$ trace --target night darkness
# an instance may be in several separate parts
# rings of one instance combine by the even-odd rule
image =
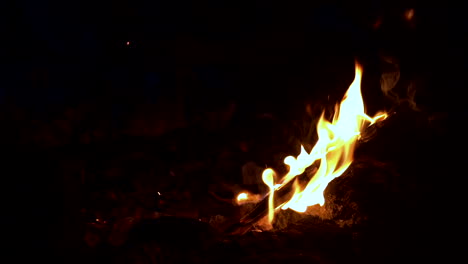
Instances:
[[[409,254],[416,258],[432,259],[428,254],[454,242],[459,236],[466,241],[466,224],[462,222],[464,196],[462,183],[465,173],[460,169],[463,157],[455,154],[457,150],[464,152],[464,131],[459,131],[467,118],[466,101],[467,43],[468,24],[465,6],[453,6],[446,2],[433,4],[410,1],[211,1],[127,1],[51,1],[16,0],[0,2],[0,140],[2,155],[3,228],[7,230],[6,243],[19,252],[16,263],[26,255],[64,263],[113,263],[85,243],[85,224],[95,211],[104,211],[121,205],[97,205],[100,195],[105,193],[136,194],[164,189],[189,194],[193,203],[201,203],[213,184],[242,184],[242,165],[252,160],[260,166],[273,166],[288,153],[296,153],[300,142],[313,143],[310,127],[324,109],[328,109],[340,100],[354,77],[354,61],[358,60],[364,67],[362,91],[365,104],[371,115],[380,110],[400,109],[380,89],[380,78],[385,69],[383,60],[391,58],[399,63],[401,74],[400,85],[413,84],[416,90],[417,118],[439,122],[429,144],[422,140],[425,129],[405,133],[403,127],[392,139],[400,142],[394,144],[387,140],[374,141],[392,150],[379,152],[374,156],[393,165],[400,174],[414,175],[408,188],[425,189],[409,199],[417,204],[402,210],[401,236],[390,244],[398,244],[401,252],[388,257],[376,256],[386,261],[365,260],[374,263],[382,263]],[[459,248],[451,248],[438,253],[443,258],[462,256]],[[408,19],[404,13],[414,9],[414,16]],[[417,126],[409,116],[406,125]],[[174,180],[167,175],[183,175]]]

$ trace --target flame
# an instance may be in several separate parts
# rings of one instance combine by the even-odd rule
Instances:
[[[248,194],[244,192],[240,193],[237,197],[237,201],[240,202],[248,199]]]
[[[270,190],[270,194],[268,202],[268,206],[269,208],[273,208],[274,206],[274,192],[275,188],[274,179],[274,171],[271,169],[265,169],[262,175],[262,179],[267,186],[268,186]],[[268,215],[268,221],[271,223],[273,221],[274,215],[274,210],[269,210]]]
[[[268,221],[272,222],[275,210],[280,209],[290,209],[300,212],[305,212],[309,206],[318,205],[322,206],[325,203],[323,193],[329,182],[343,174],[353,161],[353,155],[356,143],[363,129],[379,120],[386,118],[386,113],[380,113],[372,118],[365,114],[365,110],[360,87],[362,75],[362,69],[360,65],[356,63],[355,68],[355,77],[339,106],[336,104],[334,115],[331,122],[327,121],[322,113],[317,125],[318,140],[309,154],[301,145],[301,152],[297,157],[289,156],[284,159],[284,163],[289,166],[289,171],[278,184],[274,184],[274,171],[271,169],[266,169],[263,174],[263,181],[270,188]],[[319,167],[314,171],[311,179],[305,186],[297,181],[294,184],[294,194],[290,200],[280,205],[274,206],[274,193],[297,176],[304,173],[306,169],[315,163]]]
[[[241,205],[251,203],[257,203],[262,198],[261,195],[257,194],[252,194],[246,191],[239,193],[236,198],[236,201],[237,205]]]

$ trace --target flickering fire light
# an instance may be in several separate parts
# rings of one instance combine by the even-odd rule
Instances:
[[[236,201],[237,205],[241,205],[249,203],[257,203],[262,198],[261,195],[257,194],[252,194],[246,191],[239,193],[236,198]]]
[[[331,122],[325,119],[323,112],[317,125],[318,140],[309,154],[301,145],[301,152],[297,157],[289,156],[284,159],[284,163],[290,168],[288,172],[278,183],[274,183],[275,173],[270,167],[263,172],[263,181],[270,189],[268,205],[268,221],[273,221],[275,210],[282,209],[290,209],[300,212],[305,212],[309,206],[324,204],[324,198],[323,193],[329,182],[343,174],[353,161],[353,155],[356,143],[363,129],[387,117],[386,113],[379,113],[374,117],[370,117],[366,114],[361,92],[362,67],[356,62],[355,69],[355,77],[344,97],[340,105],[336,105],[334,114]],[[306,184],[299,184],[298,180],[294,184],[294,193],[291,198],[287,201],[275,206],[274,199],[275,193],[298,176],[304,173],[306,169],[315,163],[319,167],[314,171],[310,181]]]
[[[237,196],[237,201],[242,201],[247,199],[248,197],[247,193],[243,192],[241,193]]]

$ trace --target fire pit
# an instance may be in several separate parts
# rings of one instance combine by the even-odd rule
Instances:
[[[302,263],[384,263],[397,261],[405,255],[420,258],[422,253],[410,244],[415,243],[425,248],[432,248],[422,231],[427,224],[416,223],[425,214],[419,204],[425,200],[435,202],[430,197],[434,193],[433,172],[428,168],[420,169],[428,162],[432,163],[438,157],[430,154],[437,148],[436,142],[446,135],[434,128],[427,115],[403,105],[384,114],[379,114],[372,118],[366,115],[359,91],[361,68],[357,65],[355,79],[330,123],[322,116],[317,126],[319,136],[316,146],[306,150],[303,146],[298,157],[288,156],[279,170],[255,168],[254,164],[249,163],[252,168],[243,171],[258,179],[246,184],[215,184],[210,188],[194,192],[184,188],[177,179],[178,174],[199,177],[204,173],[209,173],[209,167],[217,167],[205,162],[193,162],[169,171],[167,177],[175,179],[172,185],[152,183],[160,190],[145,187],[145,180],[137,184],[141,190],[134,193],[147,193],[147,197],[135,195],[133,204],[127,204],[118,219],[106,218],[102,214],[92,221],[86,241],[96,254],[113,263],[283,263],[287,261]],[[107,200],[119,201],[118,194],[109,193]]]
[[[374,119],[364,113],[364,107],[360,93],[361,66],[356,65],[356,76],[342,102],[340,107],[336,107],[332,123],[326,121],[323,114],[317,125],[318,141],[309,154],[302,145],[301,152],[297,158],[290,156],[286,157],[284,161],[288,168],[288,172],[282,177],[278,178],[273,170],[269,169],[264,170],[262,176],[264,182],[270,189],[268,194],[250,214],[242,218],[238,226],[227,232],[236,232],[236,229],[245,229],[258,221],[267,214],[270,224],[273,220],[275,211],[279,209],[291,209],[301,212],[306,212],[309,206],[324,204],[323,193],[329,182],[343,174],[352,162],[353,158],[354,147],[360,136],[366,121],[372,125],[379,120],[388,117],[385,113],[378,114]],[[313,168],[304,173],[309,166]],[[297,177],[304,174],[306,177]]]
[[[7,30],[3,79],[7,80],[0,93],[4,166],[4,186],[6,190],[5,227],[13,236],[5,241],[21,249],[26,245],[36,251],[25,250],[16,257],[44,255],[49,263],[54,256],[66,258],[60,263],[150,263],[373,263],[428,262],[440,257],[442,263],[463,263],[465,225],[463,215],[465,205],[464,156],[457,153],[466,149],[462,125],[467,118],[462,91],[466,66],[463,11],[424,6],[358,4],[294,3],[264,1],[237,7],[238,2],[209,1],[191,4],[119,1],[92,8],[61,7],[57,13],[46,9],[14,4],[13,21],[21,30]],[[37,10],[58,20],[35,24],[39,17],[22,20]],[[59,31],[45,35],[46,24]],[[63,28],[71,29],[62,39]],[[73,18],[81,11],[89,13]],[[31,30],[33,36],[22,38]]]

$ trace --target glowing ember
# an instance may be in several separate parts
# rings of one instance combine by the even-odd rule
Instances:
[[[248,198],[248,197],[247,193],[244,192],[240,193],[237,197],[237,201],[241,201],[249,199]]]
[[[405,17],[408,21],[412,19],[414,16],[414,9],[409,9],[405,11]]]
[[[343,174],[353,161],[353,156],[355,145],[363,128],[370,125],[379,120],[386,118],[386,114],[382,113],[373,118],[366,116],[360,88],[362,73],[361,65],[356,64],[355,73],[355,78],[345,95],[340,105],[336,105],[334,115],[331,122],[325,120],[323,112],[317,124],[318,141],[309,154],[301,145],[301,152],[297,157],[289,156],[284,159],[284,163],[289,166],[289,171],[282,179],[279,183],[274,184],[274,178],[275,172],[271,169],[266,169],[263,173],[263,181],[270,189],[268,218],[270,222],[273,220],[275,210],[280,208],[285,209],[291,209],[300,212],[305,212],[309,206],[324,204],[324,198],[323,193],[329,182]],[[294,187],[294,194],[290,200],[274,208],[273,200],[274,192],[279,190],[286,184],[305,171],[310,166],[315,163],[319,167],[314,171],[311,180],[306,184],[300,184],[296,181]]]
[[[257,194],[252,194],[248,192],[242,192],[238,194],[236,199],[237,205],[241,205],[251,203],[257,203],[262,198],[261,195]]]

